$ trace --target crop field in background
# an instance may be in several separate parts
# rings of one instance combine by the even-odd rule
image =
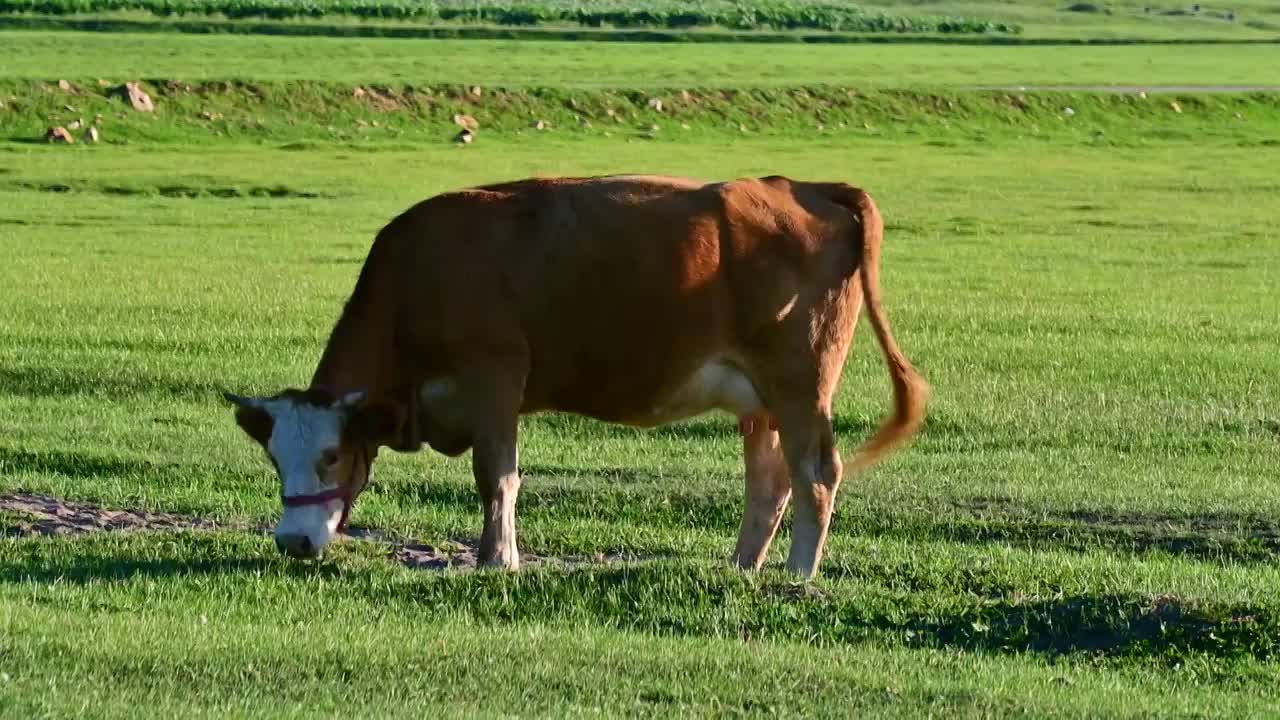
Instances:
[[[1280,94],[1274,91],[1201,93],[1185,86],[1268,85],[1280,46],[1055,47],[663,45],[11,32],[0,39],[0,613],[0,717],[68,717],[858,716],[1273,717],[1280,711],[1280,237]],[[406,549],[447,555],[476,541],[482,521],[468,459],[382,451],[373,486],[355,507],[353,536],[315,564],[285,561],[264,532],[279,515],[279,486],[261,452],[239,432],[218,392],[264,393],[306,381],[378,228],[409,205],[442,190],[534,174],[679,173],[712,180],[775,173],[865,186],[887,219],[881,282],[897,340],[935,390],[928,421],[915,445],[842,487],[822,576],[805,586],[778,571],[789,542],[788,517],[762,574],[727,567],[742,508],[742,456],[733,418],[717,414],[645,432],[554,414],[523,419],[520,547],[538,560],[517,573],[442,570],[409,560]],[[852,449],[889,409],[889,382],[865,320],[860,324],[835,407],[839,446]],[[1172,92],[973,90],[983,84],[1183,86]],[[101,142],[51,146],[40,138],[50,124],[99,126]],[[157,110],[137,113],[111,94],[118,82],[141,78]],[[32,510],[32,497],[98,507],[52,519]],[[473,145],[450,143],[460,111],[481,123]]]

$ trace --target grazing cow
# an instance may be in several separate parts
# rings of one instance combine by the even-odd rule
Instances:
[[[733,560],[744,569],[760,567],[791,495],[795,498],[793,539],[786,567],[811,578],[820,564],[842,470],[863,469],[912,438],[920,426],[929,389],[896,344],[880,304],[878,271],[883,222],[867,193],[842,183],[804,183],[777,176],[707,184],[677,177],[615,177],[530,179],[445,193],[418,203],[379,231],[307,389],[251,398],[225,393],[243,430],[265,448],[281,479],[285,510],[274,535],[278,547],[293,557],[314,557],[344,526],[380,447],[412,453],[425,444],[450,457],[469,450],[484,517],[479,561],[517,569],[518,417],[553,410],[637,427],[651,427],[718,410],[736,414],[744,441],[747,499]],[[846,464],[836,452],[831,405],[859,314],[864,308],[886,360],[893,389],[894,413]]]

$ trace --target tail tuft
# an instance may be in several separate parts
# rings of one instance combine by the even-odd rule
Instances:
[[[931,387],[916,371],[896,343],[881,304],[881,293],[879,281],[879,258],[883,235],[883,220],[874,202],[865,191],[850,188],[854,207],[860,216],[862,253],[860,271],[864,308],[884,356],[892,380],[894,400],[894,412],[881,426],[846,462],[847,469],[855,473],[867,469],[912,439],[925,420],[927,403],[931,393]]]

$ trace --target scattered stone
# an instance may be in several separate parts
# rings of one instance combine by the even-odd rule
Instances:
[[[65,127],[52,127],[47,130],[45,137],[46,141],[54,143],[62,143],[69,144],[74,143],[74,139],[70,132]]]
[[[461,114],[455,114],[453,117],[453,122],[463,128],[474,133],[478,130],[478,123],[475,118],[469,115]]]
[[[1139,91],[1138,95],[1137,95],[1139,99],[1141,99],[1145,100],[1147,97],[1145,91]]]
[[[358,86],[353,89],[352,94],[354,98],[362,98],[366,96],[366,91],[361,87]]]
[[[69,112],[75,113],[77,110],[76,108],[68,104],[63,106],[63,109]]]
[[[539,131],[548,129],[551,126],[543,120],[539,119],[534,125],[534,129],[539,130]]]
[[[80,129],[83,125],[83,121],[78,119],[73,121],[67,125],[67,129],[72,131]]]
[[[203,111],[200,115],[201,118],[207,121],[214,121],[222,119],[223,115],[219,112]]]
[[[98,86],[104,88],[110,87],[111,83],[107,80],[99,78],[97,81]]]
[[[122,97],[132,106],[134,110],[141,112],[154,112],[154,105],[150,97],[141,87],[137,82],[127,82],[118,88],[115,93]]]
[[[481,87],[477,86],[473,86],[470,90],[471,95],[476,98],[480,98],[482,95],[482,91]]]
[[[663,104],[661,100],[657,98],[653,98],[648,101],[648,106],[652,109],[658,112],[663,112]]]
[[[474,132],[464,127],[454,138],[454,141],[461,144],[468,144],[472,143],[474,139]]]
[[[99,113],[95,115],[94,122],[95,126],[96,125],[102,124],[103,120],[103,115]]]
[[[68,81],[64,79],[60,79],[58,82],[58,86],[62,91],[66,92],[75,93],[79,91],[77,87]]]
[[[1176,113],[1180,114],[1182,113],[1182,109],[1180,105],[1177,101],[1171,101],[1170,104],[1171,109]]]
[[[93,143],[97,143],[100,139],[100,135],[99,131],[97,127],[90,127],[86,134],[86,138],[87,142]]]
[[[607,108],[606,111],[606,115],[611,118],[615,117],[616,115],[616,111],[612,108]]]
[[[1070,106],[1063,109],[1063,114],[1069,117],[1075,114],[1074,110]]]
[[[819,123],[816,127],[817,131],[821,133],[825,130],[825,128],[823,124]]]
[[[686,131],[691,129],[690,125],[686,123],[681,123],[681,128]]]
[[[747,127],[743,124],[739,124],[738,127],[739,131],[744,133],[747,132]]]
[[[1242,113],[1237,111],[1234,115],[1235,119],[1243,121],[1245,119]]]
[[[681,98],[684,102],[688,103],[692,103],[693,99],[692,95],[686,90],[681,90]]]

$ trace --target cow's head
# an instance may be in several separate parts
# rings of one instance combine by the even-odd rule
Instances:
[[[294,557],[316,557],[342,531],[356,499],[371,479],[371,466],[390,416],[385,407],[367,402],[364,391],[350,393],[339,397],[319,388],[304,391],[288,390],[270,397],[246,397],[223,392],[225,398],[236,406],[235,418],[242,430],[263,447],[276,470],[282,486],[283,515],[275,530],[275,543],[282,552]]]

